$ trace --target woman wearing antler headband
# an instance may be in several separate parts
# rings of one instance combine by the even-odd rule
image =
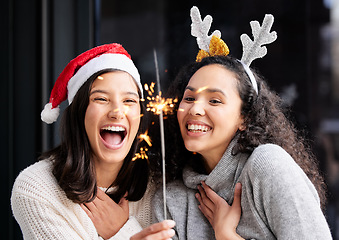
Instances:
[[[276,34],[269,32],[273,22],[273,16],[266,16],[261,27],[257,22],[251,22],[254,38],[253,42],[246,36],[242,37],[245,51],[242,61],[229,56],[219,34],[210,37],[205,34],[208,30],[212,19],[202,21],[197,8],[192,8],[192,36],[197,36],[199,47],[204,46],[204,35],[209,37],[207,47],[200,52],[196,62],[184,67],[170,88],[169,93],[172,97],[178,97],[179,103],[176,122],[174,118],[167,129],[173,142],[183,143],[168,149],[167,158],[175,164],[177,170],[185,166],[180,179],[169,184],[167,188],[167,215],[176,222],[176,238],[181,239],[245,239],[332,239],[328,225],[321,209],[325,199],[324,182],[318,171],[314,157],[292,124],[285,116],[280,106],[280,98],[271,90],[260,76],[250,70],[249,65],[252,60],[266,54],[266,48],[260,45],[274,41]],[[241,191],[241,217],[238,225],[229,225],[225,217],[229,214],[234,214],[229,205],[233,203],[233,193]],[[161,190],[154,198],[155,215],[158,220],[163,219]],[[200,29],[193,26],[197,22],[203,25]]]

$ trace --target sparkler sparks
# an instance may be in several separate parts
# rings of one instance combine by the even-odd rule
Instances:
[[[150,146],[152,146],[151,139],[148,135],[147,136],[148,131],[147,129],[146,132],[142,134],[141,134],[137,137],[142,140],[140,141],[144,141]]]
[[[148,157],[146,151],[147,153],[148,149],[147,147],[141,147],[139,151],[140,152],[135,153],[135,155],[132,159],[132,161],[134,161],[138,159],[147,159],[148,161]],[[146,130],[146,132],[139,135],[138,137],[140,140],[141,141],[145,141],[150,147],[152,146],[151,139],[148,135],[148,130]]]
[[[155,83],[153,81],[149,86],[145,83],[144,88],[148,93],[149,96],[145,97],[148,101],[146,110],[147,111],[151,112],[157,115],[164,114],[164,115],[173,114],[174,112],[175,103],[177,103],[177,98],[174,99],[170,98],[165,98],[161,97],[161,92],[159,92],[159,95],[153,96]],[[147,153],[145,153],[149,150],[146,148],[140,148],[139,152],[135,154],[134,158],[132,160],[134,161],[138,159],[148,159]],[[152,146],[152,142],[150,136],[148,136],[148,130],[146,130],[146,132],[139,135],[138,137],[141,141],[145,141],[150,147]],[[144,98],[143,101],[145,101]]]
[[[171,114],[174,112],[175,103],[177,103],[179,99],[175,98],[176,99],[168,98],[164,98],[160,95],[163,93],[159,92],[159,95],[153,96],[155,83],[154,85],[153,81],[149,87],[146,83],[145,85],[145,89],[147,89],[148,95],[146,99],[149,101],[146,106],[146,110],[152,112],[157,115],[161,115],[160,114],[162,111],[164,115]]]
[[[148,161],[148,157],[146,153],[148,150],[148,148],[144,147],[146,148],[141,147],[140,149],[140,153],[136,153],[135,155],[136,156],[132,158],[132,161],[134,161],[138,159],[147,159]]]

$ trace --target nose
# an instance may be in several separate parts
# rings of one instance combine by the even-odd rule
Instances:
[[[125,114],[125,111],[124,111],[122,106],[120,106],[117,104],[112,104],[108,113],[108,117],[111,118],[116,119],[120,119],[124,118]]]
[[[205,111],[204,107],[203,102],[199,101],[195,101],[194,104],[193,102],[189,111],[189,115],[190,114],[193,116],[201,116],[205,115]]]

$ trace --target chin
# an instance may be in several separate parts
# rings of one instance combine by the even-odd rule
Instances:
[[[201,147],[194,143],[185,143],[185,147],[188,151],[193,152],[199,152],[200,149],[201,151]]]

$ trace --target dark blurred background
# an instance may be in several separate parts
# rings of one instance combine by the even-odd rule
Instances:
[[[40,153],[58,144],[58,124],[48,125],[41,122],[40,113],[43,107],[48,101],[51,89],[57,77],[70,60],[90,48],[104,43],[119,42],[127,49],[140,71],[143,83],[156,82],[153,52],[156,48],[159,64],[162,89],[165,90],[181,66],[195,59],[198,49],[195,38],[190,35],[190,9],[193,5],[198,6],[203,17],[209,14],[213,16],[212,30],[219,29],[233,56],[241,58],[242,50],[240,35],[246,33],[251,36],[250,21],[257,20],[261,23],[266,13],[275,15],[275,22],[272,29],[278,33],[278,40],[269,46],[266,58],[255,60],[251,66],[256,68],[265,76],[271,87],[281,95],[285,103],[291,110],[291,116],[297,126],[310,140],[314,151],[318,158],[328,186],[328,200],[326,214],[334,239],[339,239],[339,91],[339,0],[241,0],[237,1],[205,0],[145,0],[141,1],[133,0],[2,0],[0,11],[0,57],[1,85],[0,89],[1,129],[0,151],[3,159],[0,171],[2,199],[1,218],[1,239],[22,239],[21,232],[12,215],[10,207],[10,196],[13,182],[20,171],[36,161]]]

